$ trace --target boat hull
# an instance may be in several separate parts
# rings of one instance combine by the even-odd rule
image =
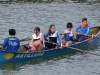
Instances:
[[[0,50],[0,63],[16,62],[20,61],[29,60],[36,59],[37,58],[41,58],[53,56],[65,53],[69,54],[73,53],[73,51],[75,52],[75,50],[70,49],[72,48],[65,47],[67,48],[61,48],[63,49],[60,48],[58,49],[46,50],[38,52],[32,52],[34,53],[30,52],[16,53],[8,52]],[[87,46],[91,44],[94,44],[100,42],[100,36],[100,31],[97,35],[97,37],[99,37],[99,38],[93,38],[94,39],[91,38],[86,40],[82,42],[80,42],[76,44],[71,45],[71,47],[77,48],[81,48]]]

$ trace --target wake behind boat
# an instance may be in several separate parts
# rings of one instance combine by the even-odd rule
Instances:
[[[15,62],[29,60],[33,60],[37,58],[41,58],[53,56],[65,53],[70,54],[74,51],[69,47],[75,48],[79,48],[78,49],[82,47],[88,46],[90,44],[94,44],[99,42],[100,40],[100,26],[95,26],[97,27],[92,27],[90,30],[89,36],[90,35],[94,34],[96,37],[92,38],[94,37],[91,37],[87,39],[80,42],[78,42],[74,44],[71,45],[71,46],[64,48],[53,49],[40,51],[34,52],[24,52],[18,53],[8,52],[0,50],[0,63]]]

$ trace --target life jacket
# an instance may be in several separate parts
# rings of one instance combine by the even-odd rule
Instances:
[[[40,33],[37,37],[36,34],[33,34],[32,36],[34,39],[34,41],[39,40],[43,33]],[[45,47],[45,43],[44,38],[42,42],[43,46],[44,47]]]
[[[54,40],[56,37],[57,40],[54,41],[58,41],[54,43],[59,43],[58,37],[57,39],[58,35],[58,31],[55,31],[53,34],[49,35],[49,39],[50,41],[50,37],[54,37]],[[52,40],[52,42],[53,42],[53,41]]]

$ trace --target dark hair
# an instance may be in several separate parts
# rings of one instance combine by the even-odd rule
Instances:
[[[9,29],[9,35],[16,35],[16,30],[14,29]]]
[[[40,32],[40,28],[39,27],[35,27],[34,31],[35,31],[37,32],[35,33]]]
[[[73,26],[74,25],[70,22],[67,23],[67,28],[72,28]]]
[[[82,22],[87,21],[87,18],[82,18]]]
[[[56,25],[53,24],[51,25],[50,26],[48,31],[48,35],[51,35],[51,30],[50,29],[54,26]]]

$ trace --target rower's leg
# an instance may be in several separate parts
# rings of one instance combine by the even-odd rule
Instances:
[[[43,46],[41,42],[40,41],[36,41],[35,46],[35,47],[37,51],[41,51]]]
[[[62,48],[66,47],[66,42],[63,38],[60,48]]]
[[[26,52],[27,50],[23,47],[25,46],[20,46],[18,50],[18,52]]]
[[[66,47],[69,47],[67,46],[71,45],[71,41],[69,41],[66,43]]]
[[[35,49],[37,48],[33,47],[28,51],[33,52],[37,50]]]

